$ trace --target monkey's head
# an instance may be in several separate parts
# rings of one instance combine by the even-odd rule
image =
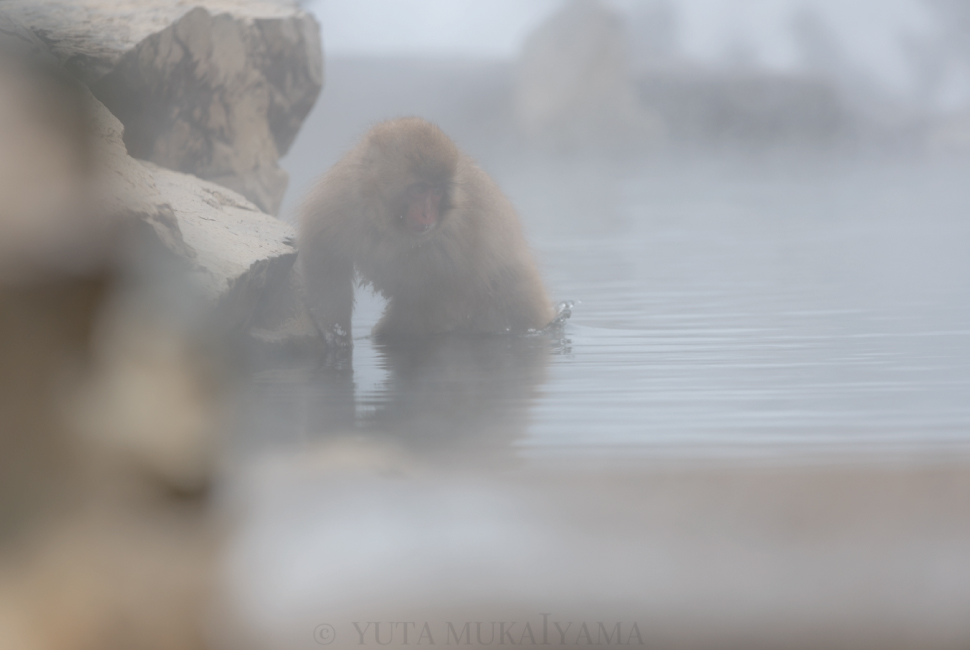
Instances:
[[[447,218],[454,199],[453,181],[460,156],[457,147],[438,127],[420,118],[410,117],[380,123],[367,134],[362,162],[366,180],[364,189],[381,203],[385,216],[385,226],[395,229],[411,237],[421,237],[438,227]]]

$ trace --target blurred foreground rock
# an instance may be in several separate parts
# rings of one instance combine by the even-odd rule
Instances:
[[[278,210],[287,182],[286,173],[277,166],[277,159],[285,154],[321,89],[323,76],[319,28],[315,20],[292,2],[263,0],[200,0],[192,3],[175,0],[7,0],[1,10],[35,32],[72,74],[77,75],[125,126],[125,142],[131,155],[171,169],[189,173],[238,191],[271,215]]]
[[[224,428],[229,388],[211,319],[197,316],[209,308],[195,298],[184,269],[191,251],[181,238],[176,209],[163,199],[149,169],[125,154],[119,124],[89,93],[39,52],[39,44],[5,22],[0,32],[17,42],[0,41],[0,290],[0,647],[30,650],[130,649],[187,650],[204,648],[205,616],[220,533],[207,496],[217,470],[220,432]]]
[[[126,650],[132,648],[187,650],[206,648],[203,633],[221,530],[206,497],[218,464],[219,434],[224,425],[228,386],[215,349],[154,296],[142,301],[134,294],[157,293],[138,282],[127,296],[114,289],[132,279],[108,267],[77,274],[42,273],[21,283],[0,283],[0,647],[28,650]]]
[[[229,549],[224,583],[227,647],[290,649],[376,647],[536,647],[789,650],[959,650],[970,645],[970,539],[970,467],[964,462],[764,465],[730,461],[708,464],[636,464],[596,470],[596,461],[538,463],[525,472],[485,473],[424,465],[395,448],[358,444],[356,454],[345,444],[302,449],[293,455],[268,458],[242,481],[250,505],[245,525]]]
[[[0,646],[28,650],[205,649],[210,587],[222,533],[207,498],[220,464],[220,441],[233,391],[224,340],[245,333],[273,290],[285,281],[296,257],[293,229],[263,211],[276,208],[286,182],[275,161],[290,144],[321,86],[321,61],[316,23],[290,3],[208,2],[205,8],[180,2],[7,2],[0,9]]]

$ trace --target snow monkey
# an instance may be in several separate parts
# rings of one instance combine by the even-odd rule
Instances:
[[[379,123],[317,182],[303,206],[299,226],[299,252],[310,311],[330,345],[351,346],[350,336],[356,274],[363,286],[369,284],[388,300],[386,310],[374,331],[375,338],[386,341],[450,332],[492,334],[540,329],[555,316],[514,207],[493,181],[436,126],[420,118],[408,117]]]

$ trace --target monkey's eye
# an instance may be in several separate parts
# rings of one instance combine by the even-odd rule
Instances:
[[[406,200],[410,201],[421,197],[427,194],[427,192],[431,189],[429,184],[424,182],[416,183],[409,186],[406,191]]]

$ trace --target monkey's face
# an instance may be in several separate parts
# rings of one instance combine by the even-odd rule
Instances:
[[[443,230],[449,219],[455,174],[459,163],[460,155],[453,142],[435,126],[418,118],[403,118],[380,124],[370,131],[361,146],[360,167],[363,172],[361,182],[363,194],[379,198],[381,206],[380,213],[386,216],[371,224],[384,233],[390,224],[393,236],[387,237],[397,245],[411,248],[416,240],[426,241],[432,232]]]
[[[417,235],[423,235],[437,227],[447,209],[447,188],[442,185],[421,181],[409,185],[404,191],[397,210],[397,219],[401,228]]]

